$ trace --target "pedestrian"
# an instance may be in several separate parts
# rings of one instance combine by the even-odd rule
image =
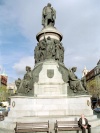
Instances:
[[[91,125],[88,124],[88,121],[85,117],[83,113],[81,116],[81,117],[78,122],[79,127],[82,129],[82,133],[86,133],[86,129],[88,129],[88,133],[91,133]]]

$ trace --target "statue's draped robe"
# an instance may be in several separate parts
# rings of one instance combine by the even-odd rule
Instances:
[[[52,8],[54,7],[50,7],[46,6],[43,8],[42,15],[42,25],[46,26],[49,25],[48,20],[52,20],[51,21],[53,24],[54,27],[56,16],[56,11]]]

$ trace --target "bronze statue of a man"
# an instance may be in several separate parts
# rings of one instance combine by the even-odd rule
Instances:
[[[55,53],[55,51],[54,53],[55,47],[54,42],[50,36],[48,36],[46,40],[47,47],[46,48],[46,59],[52,59]]]
[[[50,3],[48,3],[47,6],[44,7],[42,13],[42,24],[44,27],[49,26],[54,26],[56,17],[56,12],[53,7],[52,8]]]
[[[60,56],[60,41],[58,40],[53,41],[55,42],[55,60],[58,60],[59,62]]]
[[[15,84],[17,88],[17,93],[19,88],[20,87],[21,81],[21,80],[19,77],[18,80],[15,80]]]
[[[25,75],[24,76],[23,80],[21,80],[20,85],[18,89],[18,93],[22,94],[26,94],[32,89],[32,85],[30,84],[32,77],[31,72],[31,68],[28,66],[26,66],[26,71],[27,71]],[[18,80],[16,83],[18,84]]]
[[[69,73],[70,84],[70,88],[73,89],[74,94],[75,93],[79,91],[82,91],[86,93],[87,92],[83,86],[81,82],[82,81],[78,79],[74,72],[76,72],[77,67],[73,67]]]
[[[23,82],[23,86],[25,90],[25,93],[27,93],[33,88],[30,88],[30,83],[32,76],[31,71],[31,67],[27,66],[26,67],[26,71],[27,71],[25,75],[24,76]]]
[[[38,63],[40,60],[40,54],[39,43],[37,43],[37,47],[36,45],[34,52],[35,63]]]

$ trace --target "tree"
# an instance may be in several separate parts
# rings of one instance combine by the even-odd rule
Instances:
[[[7,98],[7,87],[5,86],[1,86],[0,89],[0,101],[6,100]]]

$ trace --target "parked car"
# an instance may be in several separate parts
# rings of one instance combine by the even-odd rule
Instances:
[[[98,107],[94,109],[95,112],[100,113],[100,107],[99,109]]]
[[[7,111],[6,107],[1,107],[0,105],[0,115],[3,115],[4,117],[8,115],[8,109]]]

